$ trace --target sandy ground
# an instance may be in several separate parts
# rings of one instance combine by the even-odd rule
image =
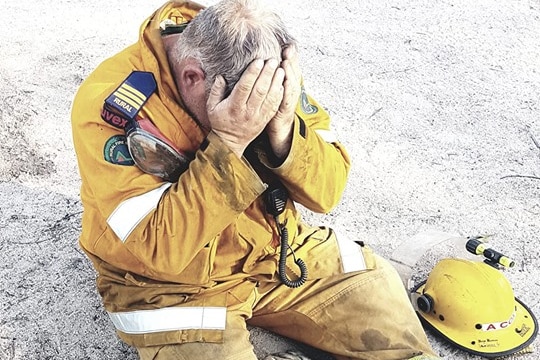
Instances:
[[[341,228],[350,236],[366,241],[385,256],[438,232],[461,237],[479,234],[494,234],[492,246],[516,259],[517,266],[504,272],[514,287],[515,295],[540,315],[540,144],[540,0],[327,0],[274,1],[274,5],[301,43],[302,66],[308,89],[328,110],[334,118],[335,131],[354,159],[351,178],[341,205],[325,216],[306,215],[310,222],[322,222]],[[160,5],[160,1],[133,2],[124,0],[35,2],[2,0],[0,16],[0,345],[0,359],[137,359],[135,352],[117,340],[94,289],[94,271],[77,246],[81,212],[77,166],[72,147],[69,115],[71,100],[80,82],[100,61],[136,40],[139,23]],[[463,255],[463,248],[446,244],[433,248],[415,264],[414,274],[418,279],[426,275],[440,257]],[[259,357],[271,352],[300,346],[258,329],[252,329],[252,339]],[[477,359],[449,346],[429,334],[434,347],[446,359]],[[312,359],[324,359],[322,354],[304,348]],[[539,351],[521,359],[540,359]]]

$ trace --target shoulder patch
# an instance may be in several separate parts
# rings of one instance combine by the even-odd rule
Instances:
[[[115,135],[108,139],[105,144],[104,149],[104,159],[108,162],[117,165],[131,166],[135,164],[128,149],[126,137],[123,135]]]
[[[318,112],[318,110],[317,106],[313,105],[310,103],[306,92],[304,86],[302,86],[301,89],[301,97],[300,95],[301,107],[302,111],[307,115],[309,115],[314,114]]]
[[[156,91],[157,87],[156,81],[153,74],[150,72],[138,71],[133,71],[124,81],[105,101],[105,106],[109,111],[127,119],[134,119],[135,117],[151,95]]]

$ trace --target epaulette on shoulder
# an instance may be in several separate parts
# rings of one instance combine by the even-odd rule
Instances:
[[[137,71],[133,71],[123,82],[105,101],[105,106],[109,109],[128,119],[134,119],[135,117],[151,95],[156,91],[157,87],[156,81],[154,76],[151,72]]]

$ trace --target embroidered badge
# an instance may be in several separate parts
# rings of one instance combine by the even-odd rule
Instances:
[[[149,72],[139,71],[133,71],[124,81],[105,101],[105,108],[111,112],[119,115],[127,119],[134,119],[137,114],[152,94],[156,91],[157,87],[156,81],[153,74]]]
[[[302,86],[301,89],[301,107],[303,112],[308,115],[314,114],[318,112],[318,108],[310,103],[306,92],[304,86]]]
[[[104,147],[104,159],[108,162],[117,165],[131,166],[135,164],[130,154],[127,144],[126,137],[122,135],[115,135],[108,139]]]

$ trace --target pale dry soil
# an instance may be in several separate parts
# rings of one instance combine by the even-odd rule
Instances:
[[[348,148],[353,163],[349,185],[339,206],[327,215],[305,215],[310,222],[334,225],[350,237],[366,241],[386,257],[419,234],[435,231],[461,236],[493,233],[492,245],[517,260],[517,266],[504,272],[513,285],[515,295],[540,315],[540,178],[540,2],[536,0],[341,0],[297,0],[272,2],[300,43],[301,61],[307,89],[332,114],[335,133]],[[137,359],[135,352],[118,340],[100,302],[94,286],[95,273],[77,245],[82,207],[79,198],[79,177],[71,140],[70,105],[78,85],[100,61],[136,40],[139,23],[162,3],[157,1],[133,2],[124,0],[35,2],[3,0],[0,15],[0,276],[0,359]],[[258,356],[290,348],[302,348],[312,359],[323,359],[324,355],[256,328],[250,330]],[[418,262],[413,275],[422,280],[440,258],[461,255],[464,249],[446,245],[431,249]],[[444,359],[479,359],[451,347],[429,333],[433,345]],[[539,351],[521,359],[539,359]]]

